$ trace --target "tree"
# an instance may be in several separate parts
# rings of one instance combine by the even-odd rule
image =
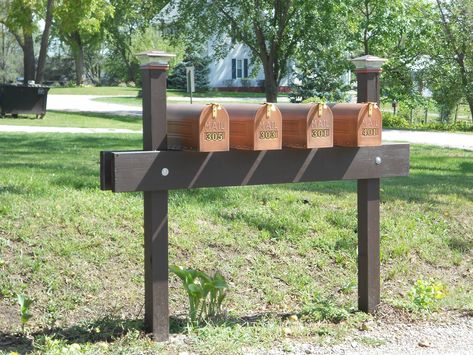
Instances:
[[[139,71],[139,66],[137,65],[136,54],[132,51],[134,37],[142,35],[152,25],[155,18],[168,1],[160,0],[110,0],[110,4],[113,6],[114,10],[113,16],[107,16],[103,25],[106,31],[106,36],[110,51],[111,57],[120,59],[120,63],[116,63],[116,69],[120,69],[124,73],[119,76],[124,76],[123,80],[127,82],[136,82]]]
[[[209,70],[210,59],[207,57],[202,57],[198,55],[187,55],[183,61],[174,67],[171,74],[168,79],[168,83],[170,88],[186,90],[187,86],[186,66],[194,66],[195,70],[195,87],[197,91],[203,91],[208,90],[209,86],[209,79],[208,77],[210,69]]]
[[[113,56],[114,51],[108,57],[106,65],[107,71],[110,76],[117,81],[127,81],[129,72],[129,66],[131,67],[134,74],[134,80],[137,85],[140,85],[141,79],[140,66],[136,54],[153,49],[157,49],[176,54],[176,57],[170,61],[171,72],[173,67],[183,59],[184,53],[183,43],[178,41],[176,42],[169,41],[168,39],[164,38],[160,30],[155,26],[151,26],[143,32],[139,31],[134,32],[131,36],[129,52],[130,50],[129,64],[127,64]]]
[[[36,80],[36,82],[41,83],[43,79],[44,70],[49,42],[54,5],[54,0],[32,0],[28,1],[18,0],[5,0],[0,9],[0,13],[4,15],[0,18],[0,22],[6,25],[9,30],[15,37],[23,52],[23,56],[24,78],[25,82],[29,80]],[[44,19],[44,28],[41,37],[41,43],[37,68],[35,65],[34,35],[38,30],[38,22]]]
[[[442,44],[435,56],[437,62],[445,61],[450,65],[455,72],[457,80],[461,83],[462,88],[462,92],[469,106],[471,112],[473,113],[473,13],[473,0],[452,0],[448,1],[436,0],[439,16],[439,24],[441,29],[440,36],[442,40]]]
[[[379,47],[384,48],[391,44],[392,40],[397,37],[395,34],[398,29],[398,24],[402,14],[403,4],[403,0],[353,0],[351,4],[352,12],[355,16],[351,16],[352,26],[356,29],[354,33],[354,38],[356,42],[362,46],[362,54],[367,55],[375,53],[379,55]]]
[[[266,99],[269,102],[276,102],[278,89],[281,80],[288,72],[290,61],[294,55],[299,44],[314,34],[314,23],[317,19],[317,12],[329,11],[334,8],[334,4],[342,3],[342,1],[335,1],[323,0],[317,1],[295,0],[243,0],[239,1],[229,0],[183,0],[170,3],[168,10],[168,15],[177,14],[173,19],[174,29],[178,34],[184,34],[190,42],[201,43],[211,38],[214,40],[214,48],[216,52],[222,55],[236,42],[245,44],[251,51],[254,60],[261,63],[264,70]],[[329,22],[326,26],[334,29]]]
[[[17,60],[18,57],[21,56],[21,49],[13,36],[7,29],[5,25],[1,24],[0,25],[0,81],[4,83],[15,80],[15,78],[19,76],[21,72],[22,66],[20,66]]]
[[[82,85],[84,77],[84,70],[85,50],[87,45],[96,48],[103,37],[103,29],[102,25],[107,16],[113,16],[113,8],[107,0],[84,0],[80,1],[74,0],[62,0],[60,4],[57,6],[55,23],[60,37],[71,47],[75,62],[76,80],[76,85]]]

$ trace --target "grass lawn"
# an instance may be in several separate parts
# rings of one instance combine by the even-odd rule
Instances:
[[[127,87],[120,87],[116,86],[112,87],[100,86],[102,87],[87,86],[82,87],[54,87],[49,90],[49,94],[56,95],[129,95],[136,96],[138,92],[139,88]]]
[[[209,271],[220,270],[231,285],[224,307],[229,311],[225,320],[193,330],[186,327],[187,300],[180,283],[173,275],[170,279],[170,296],[173,332],[180,340],[165,344],[154,344],[143,332],[143,284],[142,195],[138,193],[117,194],[99,191],[99,150],[141,149],[140,135],[3,134],[0,148],[0,351],[29,351],[57,353],[78,350],[91,353],[179,352],[222,353],[243,352],[246,347],[290,349],[291,341],[335,342],[369,316],[356,312],[356,191],[354,182],[321,183],[176,191],[170,193],[170,263]],[[417,279],[434,280],[443,283],[447,296],[430,307],[434,319],[448,317],[450,310],[473,311],[473,152],[415,146],[412,150],[411,177],[383,180],[381,214],[382,307],[393,319],[419,317],[409,293]],[[22,335],[16,298],[20,293],[33,299],[27,335]],[[288,321],[287,314],[298,314],[298,321]]]
[[[58,87],[50,89],[49,94],[58,95],[115,95],[120,96],[124,95],[131,96],[136,96],[138,94],[139,88],[127,87],[105,87],[107,86],[99,87],[88,86],[86,87]],[[262,93],[246,92],[207,91],[205,92],[197,92],[193,93],[193,97],[239,97],[246,98],[250,97],[257,98],[264,98],[266,94]],[[167,93],[169,96],[182,97],[188,97],[189,93],[180,90],[168,89]]]
[[[40,126],[59,127],[73,127],[96,128],[113,128],[128,129],[140,131],[142,130],[142,120],[141,116],[135,116],[113,115],[102,113],[86,113],[82,112],[78,113],[69,112],[53,111],[49,110],[43,119],[37,119],[32,116],[19,116],[19,118],[11,118],[9,115],[8,118],[0,118],[0,125]]]

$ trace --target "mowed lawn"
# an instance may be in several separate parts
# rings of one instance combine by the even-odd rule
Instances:
[[[103,128],[126,129],[141,131],[142,129],[142,117],[138,115],[116,115],[105,113],[94,113],[53,111],[49,110],[43,119],[37,119],[31,115],[21,115],[17,118],[12,118],[10,115],[4,118],[0,118],[0,125],[32,126],[55,127],[68,127],[91,128]]]
[[[0,351],[41,352],[81,351],[92,353],[170,352],[227,353],[243,352],[249,348],[285,348],[292,341],[335,342],[369,316],[356,312],[357,286],[356,182],[339,182],[174,191],[169,194],[170,263],[209,271],[220,270],[231,285],[224,307],[228,313],[225,320],[193,330],[185,326],[187,299],[179,281],[170,276],[172,333],[184,337],[167,344],[155,344],[143,333],[143,258],[142,195],[138,193],[115,194],[99,190],[99,151],[141,149],[141,136],[134,135],[2,134],[0,141]],[[429,316],[415,311],[409,293],[417,279],[434,280],[446,286],[446,295],[430,315],[433,319],[444,319],[456,312],[473,312],[473,152],[413,146],[411,177],[383,180],[381,212],[382,313],[395,321]],[[33,299],[26,334],[22,334],[16,296],[23,294]],[[290,314],[298,314],[297,322],[287,319]]]

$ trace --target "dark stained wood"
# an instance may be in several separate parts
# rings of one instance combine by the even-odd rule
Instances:
[[[146,191],[144,195],[144,234],[145,298],[145,327],[151,332],[156,341],[166,341],[169,336],[168,259],[168,191]],[[149,151],[167,148],[166,97],[166,83],[167,77],[166,68],[150,66],[142,69],[143,79],[143,149]]]
[[[356,75],[357,79],[357,103],[363,103],[374,102],[380,105],[380,79],[381,69],[363,69],[359,70],[355,70]]]
[[[277,104],[282,114],[283,127],[282,146],[290,148],[309,149],[331,147],[333,146],[333,116],[331,110],[327,105],[320,103],[314,103],[310,104]]]
[[[358,181],[358,303],[359,309],[365,312],[373,313],[380,302],[380,179],[363,179]]]
[[[282,148],[282,126],[281,113],[275,104],[266,103],[261,105],[255,104],[226,104],[225,107],[229,115],[230,121],[230,148],[236,149],[261,151],[262,150],[277,150]]]
[[[381,144],[382,128],[382,115],[378,105],[371,103],[342,103],[330,105],[333,114],[334,126],[334,146],[355,147],[376,146]]]
[[[236,151],[209,153],[163,151],[159,152],[108,152],[111,163],[109,167],[112,171],[105,176],[111,176],[112,181],[106,183],[105,186],[111,186],[113,191],[118,192],[163,190],[187,188],[252,185],[349,179],[362,179],[401,176],[406,176],[409,172],[409,144],[394,144],[374,147],[351,148],[337,147],[329,149],[265,151],[260,152],[244,151]],[[161,175],[165,167],[170,173],[166,176]],[[382,158],[381,164],[376,164],[376,157]]]
[[[175,150],[190,150],[204,152],[225,151],[229,151],[229,117],[227,111],[219,104],[174,104],[168,106],[167,113],[168,145],[168,149]]]

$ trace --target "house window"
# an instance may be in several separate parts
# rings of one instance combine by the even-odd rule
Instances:
[[[236,78],[242,78],[243,76],[243,60],[239,59],[237,59],[236,62]]]
[[[243,59],[238,59],[234,58],[236,59],[232,59],[232,79],[243,79],[248,78],[248,71],[249,61],[247,58]]]

